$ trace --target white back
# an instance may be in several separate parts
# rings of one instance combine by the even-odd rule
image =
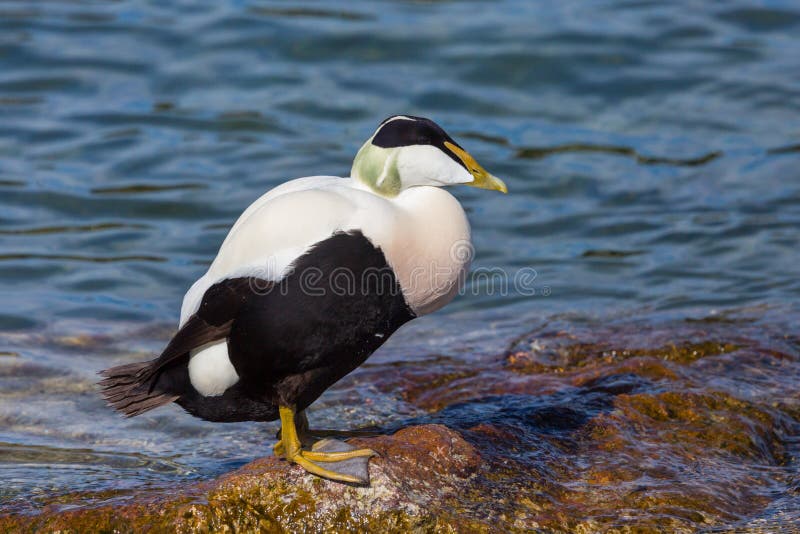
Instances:
[[[213,284],[223,279],[238,276],[256,276],[262,279],[276,281],[282,278],[293,261],[311,246],[338,231],[359,230],[377,246],[381,247],[397,276],[409,306],[420,316],[440,308],[454,297],[471,259],[463,253],[470,240],[469,224],[459,202],[446,191],[437,187],[423,186],[409,188],[394,198],[385,198],[370,191],[363,185],[348,178],[317,176],[297,179],[286,183],[268,192],[247,208],[234,225],[207,273],[192,286],[185,296],[181,312],[181,325],[196,311],[204,293]]]

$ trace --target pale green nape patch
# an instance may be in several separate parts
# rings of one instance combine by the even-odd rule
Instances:
[[[379,194],[386,197],[393,197],[398,195],[402,189],[402,185],[397,165],[398,148],[383,148],[374,145],[369,141],[360,148],[354,160],[350,176],[363,183]]]

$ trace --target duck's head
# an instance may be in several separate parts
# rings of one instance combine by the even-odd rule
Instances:
[[[487,172],[436,123],[426,118],[402,115],[397,115],[388,118],[381,123],[371,138],[367,140],[356,154],[350,175],[383,196],[394,197],[407,188],[418,186],[444,186],[461,184],[507,193],[507,188],[503,181]]]

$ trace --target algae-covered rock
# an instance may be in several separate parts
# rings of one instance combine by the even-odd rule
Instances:
[[[488,529],[482,522],[456,516],[448,505],[469,482],[480,466],[480,457],[477,451],[456,432],[439,425],[423,425],[403,429],[393,435],[353,440],[375,450],[380,456],[371,460],[371,487],[357,487],[324,480],[310,475],[300,468],[272,456],[256,460],[216,480],[172,490],[151,491],[129,498],[98,501],[91,495],[74,495],[76,502],[92,498],[93,504],[73,509],[64,503],[54,504],[38,516],[12,515],[0,518],[0,531],[121,532],[222,532],[341,531],[402,532],[416,531],[447,532]]]
[[[645,328],[636,323],[548,324],[513,341],[505,352],[478,357],[432,356],[397,362],[372,362],[345,379],[397,398],[392,408],[414,416],[384,424],[378,436],[348,440],[352,446],[374,448],[381,456],[370,460],[371,487],[354,487],[323,480],[275,457],[261,458],[216,479],[132,490],[61,494],[31,513],[0,508],[0,532],[471,532],[684,532],[708,531],[786,532],[800,524],[797,459],[800,455],[800,337],[790,329],[757,321],[697,321],[655,323]],[[359,410],[356,396],[340,396],[332,410]],[[31,369],[25,368],[34,380],[46,380]]]

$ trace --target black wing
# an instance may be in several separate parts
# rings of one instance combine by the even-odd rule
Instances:
[[[213,285],[205,293],[197,312],[191,316],[171,340],[159,357],[153,360],[114,367],[100,372],[104,379],[99,382],[103,389],[102,394],[110,405],[127,416],[131,417],[173,401],[180,397],[181,391],[177,390],[165,371],[188,363],[189,352],[196,348],[228,337],[234,320],[251,297],[271,288],[271,283],[252,277],[225,279]]]

